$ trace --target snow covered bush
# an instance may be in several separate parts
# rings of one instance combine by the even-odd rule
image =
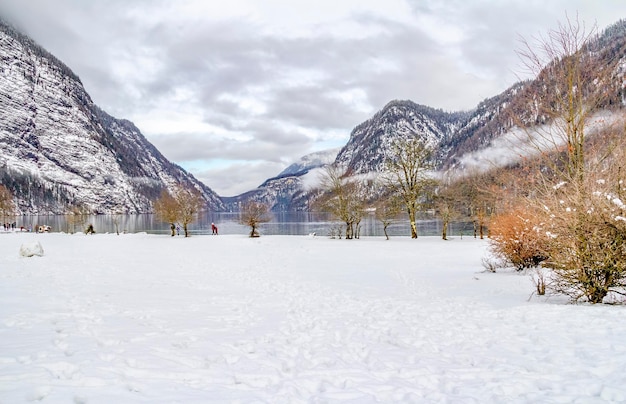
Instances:
[[[490,248],[493,255],[508,262],[518,270],[523,270],[527,268],[536,267],[546,259],[543,240],[538,225],[537,219],[528,208],[519,207],[512,210],[494,217],[491,222],[490,227],[491,236],[490,241]]]
[[[545,201],[544,210],[547,238],[546,248],[548,257],[544,265],[552,269],[555,276],[548,286],[553,292],[567,295],[574,301],[584,300],[593,303],[601,303],[610,292],[626,296],[626,220],[624,220],[626,206],[618,195],[610,191],[609,182],[587,182],[583,187],[577,187],[572,184],[567,184],[559,188],[551,201]]]

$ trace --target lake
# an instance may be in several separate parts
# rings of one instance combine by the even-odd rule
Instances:
[[[41,226],[50,226],[52,232],[74,232],[83,231],[88,224],[92,224],[97,233],[116,233],[116,225],[120,232],[136,233],[143,232],[154,234],[169,234],[169,225],[159,220],[154,214],[140,214],[138,215],[86,215],[82,224],[72,224],[71,217],[60,215],[19,216],[16,221],[18,230],[22,225],[27,229],[32,229]],[[262,235],[306,235],[314,233],[319,236],[327,236],[337,229],[344,229],[343,224],[333,220],[328,214],[316,212],[277,212],[272,214],[272,220],[261,225],[259,229]],[[249,228],[238,223],[239,213],[206,212],[200,214],[196,221],[189,225],[190,234],[211,234],[211,223],[215,223],[219,229],[219,234],[245,234],[249,233]],[[384,236],[382,223],[376,219],[373,214],[366,214],[361,223],[361,236]],[[441,231],[441,220],[425,215],[418,222],[418,229],[419,235],[439,235]],[[390,236],[410,236],[410,227],[407,219],[401,219],[389,226],[387,230]],[[451,224],[448,235],[471,235],[473,230],[470,222],[456,222]]]

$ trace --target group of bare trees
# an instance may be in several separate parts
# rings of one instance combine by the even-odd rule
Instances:
[[[172,194],[166,190],[162,191],[160,197],[154,201],[153,208],[156,215],[163,221],[170,225],[171,236],[175,236],[177,223],[182,225],[185,237],[189,237],[189,225],[196,219],[198,214],[204,207],[204,201],[200,194],[197,190],[183,187],[179,185],[174,188]],[[240,213],[239,222],[242,224],[250,227],[250,237],[259,237],[258,227],[263,223],[268,222],[271,218],[269,207],[265,204],[254,201],[248,201],[242,208]]]
[[[326,167],[324,174],[321,179],[321,187],[325,193],[318,201],[317,204],[321,209],[328,212],[338,220],[345,224],[345,239],[359,238],[359,232],[360,224],[365,212],[364,194],[365,190],[363,184],[359,178],[350,177],[345,175],[345,171],[335,165],[330,165]]]
[[[167,190],[163,190],[159,198],[154,202],[153,206],[155,214],[165,222],[170,223],[171,236],[175,236],[177,223],[182,224],[185,237],[189,237],[189,232],[188,225],[193,222],[197,213],[203,208],[204,202],[198,190],[185,188],[181,186],[177,186],[171,195]]]
[[[382,223],[385,234],[388,239],[387,228],[393,222],[404,212],[409,218],[412,238],[418,238],[417,216],[431,200],[437,182],[432,175],[434,149],[419,138],[397,140],[393,143],[385,163],[385,171],[375,180],[347,175],[346,170],[334,165],[327,166],[321,179],[322,196],[317,200],[317,206],[345,224],[345,239],[359,238],[360,230],[360,223],[368,209],[374,210],[377,219]]]
[[[327,166],[321,179],[322,196],[317,200],[317,207],[344,223],[345,239],[358,238],[360,222],[366,211],[373,211],[377,220],[381,222],[385,236],[389,238],[387,228],[402,217],[408,219],[411,238],[418,238],[417,218],[421,212],[433,212],[442,221],[442,238],[447,241],[449,224],[453,221],[472,222],[474,226],[474,237],[484,238],[489,219],[496,211],[499,197],[497,184],[493,173],[441,178],[434,175],[434,148],[416,136],[415,138],[397,140],[391,145],[385,163],[385,171],[374,180],[351,176],[339,167],[333,165]]]

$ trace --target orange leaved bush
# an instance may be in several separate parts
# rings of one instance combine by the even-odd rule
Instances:
[[[522,207],[518,207],[505,213],[495,216],[490,223],[490,235],[491,233],[490,246],[491,252],[497,257],[505,260],[509,262],[518,270],[522,270],[526,268],[536,267],[547,258],[543,248],[543,237],[535,217],[529,209]]]

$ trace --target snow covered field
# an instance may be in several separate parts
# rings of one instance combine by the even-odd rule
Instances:
[[[199,403],[217,402],[318,403],[326,402],[569,403],[617,402],[626,400],[626,312],[623,306],[565,304],[562,299],[529,298],[534,287],[528,276],[511,272],[485,273],[480,261],[488,249],[485,241],[457,237],[447,242],[436,238],[366,238],[351,241],[305,236],[265,236],[253,240],[242,235],[178,237],[139,234],[86,236],[81,234],[0,234],[0,404],[39,401],[47,403]],[[43,257],[19,258],[20,245],[39,239],[46,253]]]

